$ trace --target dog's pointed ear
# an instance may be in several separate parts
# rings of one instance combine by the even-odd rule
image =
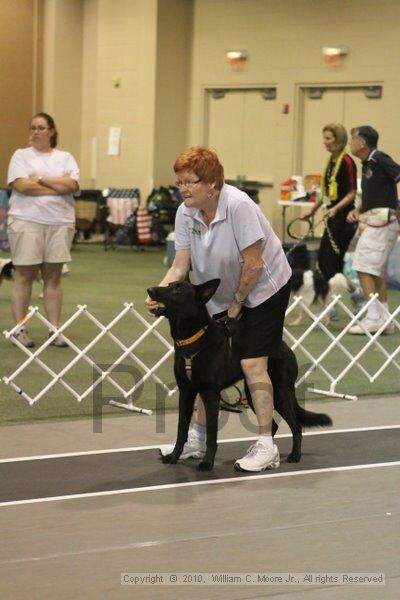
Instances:
[[[216,278],[208,281],[202,284],[196,285],[196,295],[200,302],[205,304],[209,301],[216,291],[220,283],[220,279]]]

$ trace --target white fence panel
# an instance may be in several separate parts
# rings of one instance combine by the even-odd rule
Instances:
[[[110,401],[110,404],[133,411],[151,414],[151,410],[136,406],[133,402],[134,393],[148,380],[153,379],[169,397],[176,392],[176,387],[169,387],[156,372],[170,358],[174,351],[173,344],[157,330],[164,317],[148,321],[135,309],[133,303],[125,303],[122,310],[108,324],[104,324],[83,305],[78,305],[75,313],[56,331],[36,307],[30,307],[25,323],[37,318],[46,329],[54,332],[35,351],[24,347],[14,336],[17,326],[4,333],[6,339],[11,341],[27,355],[26,360],[10,375],[3,377],[3,383],[10,386],[32,405],[43,397],[59,382],[65,391],[79,402],[91,394],[104,381],[108,381],[126,402]],[[357,352],[353,353],[344,344],[345,337],[353,325],[359,323],[365,315],[369,305],[377,299],[375,294],[355,316],[338,295],[333,297],[318,315],[303,304],[301,297],[295,297],[287,309],[284,336],[293,350],[301,352],[309,362],[309,366],[296,382],[297,386],[309,381],[312,374],[318,371],[328,383],[327,389],[308,388],[310,392],[352,400],[357,397],[337,390],[338,385],[345,385],[350,372],[353,367],[357,368],[368,381],[374,383],[390,365],[400,371],[399,357],[400,351],[399,343],[393,351],[388,351],[380,341],[387,324],[394,323],[397,334],[400,330],[398,318],[400,313],[400,305],[389,316],[378,332],[372,334],[367,332],[363,338],[365,342]],[[44,361],[42,355],[57,335],[61,335],[75,355],[58,373]],[[50,377],[50,381],[35,395],[31,395],[26,385],[22,386],[16,383],[16,379],[26,373],[29,366],[34,363]],[[84,391],[80,392],[65,378],[82,360],[99,375]],[[68,333],[68,328],[80,320],[87,318],[99,332],[81,350]],[[123,322],[128,317],[133,317],[144,327],[144,331],[133,343],[126,345],[112,330],[115,325]],[[121,354],[103,369],[88,353],[106,338],[112,341]],[[132,387],[125,387],[116,381],[112,374],[127,359],[142,370],[143,375]],[[141,345],[149,338],[157,345],[157,349],[163,351],[161,356],[153,365],[148,365],[138,355]],[[332,332],[325,320],[333,307],[338,307],[345,316],[346,322],[339,333]],[[376,349],[385,361],[371,374],[360,361],[372,349]],[[296,328],[288,326],[291,314],[299,308],[303,310],[307,324],[305,330],[296,338]],[[327,359],[340,353],[349,361],[339,373],[335,373],[326,363]],[[325,346],[318,354],[310,348],[310,342],[317,331],[324,333],[327,339]]]

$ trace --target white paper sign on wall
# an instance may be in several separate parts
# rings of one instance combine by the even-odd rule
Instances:
[[[119,156],[120,152],[121,132],[121,127],[109,127],[108,146],[108,156]]]

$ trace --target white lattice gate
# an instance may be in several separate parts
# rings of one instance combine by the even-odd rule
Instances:
[[[32,405],[40,400],[57,384],[62,385],[64,395],[69,395],[79,402],[93,393],[95,389],[106,380],[123,401],[111,400],[110,404],[151,415],[151,410],[136,405],[133,401],[136,392],[149,378],[157,383],[168,397],[177,391],[174,385],[165,383],[165,379],[173,379],[170,368],[167,376],[160,375],[160,369],[173,354],[173,346],[166,331],[160,332],[164,318],[148,321],[135,309],[133,303],[125,303],[121,312],[105,325],[84,305],[78,305],[75,313],[56,331],[36,307],[30,308],[26,322],[38,319],[44,328],[53,332],[35,351],[24,347],[14,336],[17,327],[4,332],[5,337],[19,347],[27,358],[10,374],[3,377],[3,383],[9,386]],[[358,314],[354,315],[338,295],[333,297],[328,306],[317,315],[304,305],[300,297],[295,297],[288,308],[286,324],[290,321],[290,315],[300,306],[309,318],[303,332],[296,337],[296,329],[287,325],[284,330],[285,338],[294,351],[309,363],[297,381],[297,386],[309,382],[315,372],[328,384],[326,388],[309,387],[310,392],[352,400],[357,396],[337,389],[339,385],[344,386],[351,370],[356,368],[366,380],[373,383],[390,367],[400,371],[398,359],[400,346],[397,341],[389,350],[383,342],[385,327],[390,323],[395,324],[396,336],[391,336],[395,341],[400,331],[399,319],[400,305],[388,317],[386,323],[374,334],[367,333],[360,337],[358,348],[351,350],[346,342],[350,328],[362,319],[375,296],[370,299]],[[61,335],[73,352],[73,357],[69,356],[67,363],[57,370],[46,359],[48,347],[57,335]],[[79,331],[80,319],[88,319],[96,332],[89,342],[79,345],[72,330]],[[33,364],[45,374],[48,380],[37,392],[30,391],[30,376],[24,378]],[[325,318],[334,306],[340,309],[344,321],[340,332],[334,332],[325,323]],[[129,386],[116,380],[115,375],[127,363],[137,368],[134,385]],[[90,384],[81,388],[70,375],[81,368],[83,363],[95,373]],[[133,341],[127,342],[122,339],[124,330],[131,329],[131,324],[125,324],[128,318],[139,323],[143,330]],[[112,356],[107,349],[103,349],[102,360],[96,359],[91,352],[106,340],[113,345],[114,350]],[[371,373],[363,363],[363,357],[376,350],[377,368]],[[324,336],[322,347],[315,344],[315,337],[323,332]],[[151,347],[147,353],[141,350],[144,344]],[[158,355],[154,361],[154,348]],[[115,331],[119,326],[120,334]]]

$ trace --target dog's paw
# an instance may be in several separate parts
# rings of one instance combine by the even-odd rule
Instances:
[[[213,468],[213,462],[205,461],[203,461],[198,464],[197,469],[198,470],[203,472],[207,471],[211,471]]]
[[[301,454],[299,453],[293,453],[293,452],[287,456],[287,462],[292,463],[300,462],[301,458]]]

